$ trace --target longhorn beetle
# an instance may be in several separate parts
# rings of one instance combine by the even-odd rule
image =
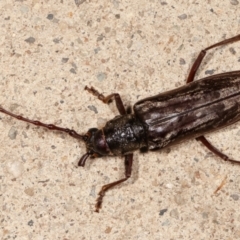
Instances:
[[[235,42],[240,40],[240,34],[232,38],[219,42],[204,49],[200,52],[191,69],[187,79],[187,84],[181,87],[141,100],[134,104],[133,109],[133,113],[130,114],[126,111],[119,94],[115,93],[105,97],[92,87],[85,87],[85,90],[96,96],[99,100],[106,104],[114,99],[120,115],[107,122],[103,129],[91,128],[84,134],[79,134],[74,130],[59,127],[52,124],[46,124],[39,121],[34,121],[8,111],[0,106],[0,112],[22,121],[53,130],[62,131],[79,140],[85,142],[87,151],[79,160],[78,165],[84,167],[86,161],[89,157],[94,158],[109,155],[115,155],[124,156],[125,160],[125,177],[119,180],[103,186],[97,199],[96,208],[96,212],[99,212],[106,191],[125,181],[131,176],[133,157],[133,152],[138,149],[143,152],[160,149],[182,141],[187,139],[194,138],[199,141],[204,145],[212,152],[224,160],[234,163],[240,163],[238,161],[231,159],[216,148],[202,135],[236,122],[240,120],[240,71],[227,72],[207,77],[193,82],[196,73],[207,51],[216,47]]]

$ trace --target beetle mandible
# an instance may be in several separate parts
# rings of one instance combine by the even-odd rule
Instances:
[[[143,152],[160,149],[182,141],[187,139],[194,138],[199,141],[204,145],[212,152],[224,160],[234,163],[240,163],[237,161],[229,158],[212,145],[203,135],[204,134],[226,126],[240,120],[240,71],[228,72],[210,76],[197,81],[193,81],[197,71],[208,50],[227,44],[235,42],[240,40],[240,35],[225,40],[210,46],[204,49],[200,52],[191,69],[187,79],[187,84],[174,90],[169,91],[141,100],[134,104],[133,109],[133,113],[127,113],[120,96],[117,92],[105,97],[92,87],[85,87],[85,89],[106,104],[114,99],[120,115],[109,121],[106,124],[102,129],[90,128],[86,134],[79,134],[74,130],[59,127],[52,124],[47,124],[20,116],[8,111],[0,106],[0,112],[22,121],[53,130],[62,131],[79,140],[85,142],[87,151],[79,160],[78,165],[84,167],[86,161],[89,157],[93,158],[111,155],[125,156],[125,177],[119,180],[103,186],[98,196],[95,211],[98,213],[102,205],[102,201],[106,191],[125,181],[131,176],[133,157],[133,152],[138,149]]]

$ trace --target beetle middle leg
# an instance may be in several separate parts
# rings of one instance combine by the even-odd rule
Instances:
[[[86,90],[95,96],[104,103],[107,104],[112,100],[114,99],[116,103],[117,108],[120,114],[122,115],[126,114],[126,111],[120,96],[118,93],[114,93],[109,95],[105,97],[104,95],[99,93],[95,88],[91,87],[90,88],[86,86],[85,85],[85,90]]]
[[[102,205],[103,198],[105,195],[106,191],[107,191],[111,188],[112,188],[117,185],[127,180],[131,175],[132,170],[133,154],[129,154],[125,156],[125,178],[119,180],[108,184],[103,186],[101,189],[101,190],[98,195],[100,196],[97,198],[97,202],[95,206],[96,208],[96,210],[94,211],[98,212]]]
[[[240,35],[237,35],[237,36],[227,39],[212,45],[202,50],[195,61],[192,66],[186,82],[189,83],[193,81],[197,71],[199,68],[208,50],[212,49],[216,47],[232,43],[240,40]],[[196,138],[197,141],[201,141],[203,145],[216,155],[223,159],[224,161],[228,161],[234,163],[240,164],[240,161],[238,161],[231,159],[220,151],[214,146],[203,136],[200,136]]]

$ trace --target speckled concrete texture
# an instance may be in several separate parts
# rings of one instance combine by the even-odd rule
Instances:
[[[88,129],[114,117],[118,113],[114,105],[105,105],[84,90],[85,85],[93,86],[106,95],[115,92],[119,92],[126,106],[132,105],[139,99],[184,85],[190,67],[200,50],[212,44],[240,33],[240,4],[238,0],[219,1],[215,0],[207,1],[142,0],[122,1],[71,0],[65,1],[29,0],[24,1],[0,1],[0,60],[1,64],[0,79],[0,105],[18,114],[41,121],[75,129],[78,133],[85,133]],[[95,201],[101,186],[121,178],[124,174],[123,158],[119,157],[110,157],[88,160],[84,168],[77,168],[77,162],[86,150],[84,144],[65,134],[50,131],[15,120],[0,113],[0,138],[1,142],[0,159],[0,238],[4,240],[10,239],[33,240],[55,239],[59,240],[94,239],[128,240],[193,239],[240,239],[240,166],[225,163],[194,140],[160,151],[134,155],[133,175],[129,181],[106,193],[101,213],[94,213]],[[210,51],[196,77],[199,78],[213,74],[240,69],[240,42]],[[208,136],[217,147],[233,158],[240,159],[240,122]],[[222,189],[214,193],[220,185]]]

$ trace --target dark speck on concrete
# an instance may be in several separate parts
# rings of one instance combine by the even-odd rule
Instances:
[[[232,47],[230,47],[229,50],[234,56],[236,53],[235,49]]]
[[[48,14],[47,17],[48,20],[52,20],[54,17],[54,15],[52,14]]]
[[[98,42],[103,40],[104,36],[101,34],[102,35],[98,36],[97,40]]]
[[[75,3],[78,7],[86,1],[87,0],[75,0]]]
[[[111,29],[110,27],[105,27],[104,29],[106,33],[109,33]]]
[[[62,63],[67,63],[69,59],[70,58],[62,58]]]
[[[102,48],[98,47],[94,49],[95,54],[97,54],[101,49]]]
[[[237,201],[239,200],[239,195],[237,194],[233,194],[229,196],[234,200]]]
[[[98,112],[96,107],[92,105],[89,105],[88,107],[89,109],[97,114]]]
[[[33,226],[34,223],[33,220],[30,220],[28,223],[29,226]]]
[[[90,21],[87,21],[87,26],[92,27],[93,20],[92,22],[92,20],[88,20]]]
[[[77,65],[73,62],[71,64],[74,69],[77,69]]]
[[[116,14],[115,17],[118,19],[120,19],[120,14]]]
[[[23,138],[28,138],[27,133],[24,131],[23,130],[22,135],[25,137]]]
[[[97,79],[100,81],[102,81],[106,79],[107,78],[107,74],[103,72],[101,72],[97,74]]]
[[[211,70],[207,70],[205,71],[205,75],[210,75],[214,74],[215,70],[213,69]]]
[[[160,210],[160,211],[159,215],[162,216],[163,216],[165,212],[167,212],[168,209],[164,209]]]
[[[232,0],[229,2],[233,5],[238,5],[239,3],[239,1],[237,0]]]
[[[54,38],[53,41],[53,42],[57,44],[63,39],[61,38]]]
[[[25,42],[32,44],[35,42],[35,38],[34,37],[30,37],[26,39],[25,38]]]
[[[180,65],[185,65],[186,63],[186,61],[182,58],[181,57],[179,61]]]
[[[203,212],[202,215],[203,218],[206,219],[209,217],[209,213],[205,212]]]
[[[76,74],[76,70],[73,68],[71,68],[70,71],[71,73]]]
[[[8,137],[12,140],[16,139],[17,133],[18,133],[16,128],[12,127],[11,127],[10,131],[9,129]]]
[[[199,162],[199,159],[194,157],[195,158],[193,158],[195,162]]]
[[[187,14],[183,14],[177,17],[180,19],[181,20],[187,19]]]

